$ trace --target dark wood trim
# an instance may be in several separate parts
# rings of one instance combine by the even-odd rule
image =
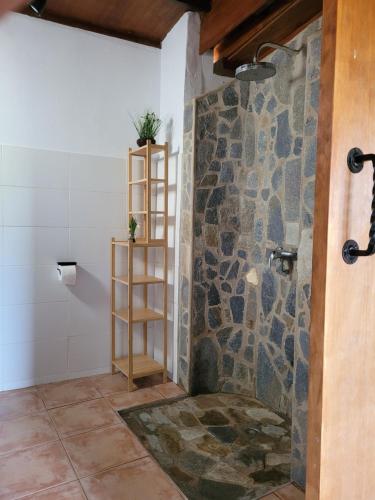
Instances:
[[[183,4],[187,7],[187,10],[199,12],[208,12],[212,9],[211,0],[174,0],[176,1]]]

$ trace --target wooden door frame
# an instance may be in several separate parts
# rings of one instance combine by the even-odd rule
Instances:
[[[375,296],[375,256],[362,258],[352,266],[343,263],[340,250],[346,239],[356,239],[362,247],[367,247],[371,201],[369,165],[364,167],[365,172],[355,176],[348,171],[345,158],[350,148],[359,147],[366,153],[375,153],[375,125],[372,125],[371,112],[375,117],[375,89],[371,90],[371,76],[375,74],[375,0],[324,0],[323,17],[322,57],[314,228],[308,414],[307,479],[306,500],[365,500],[375,497],[375,451],[375,436],[371,420],[375,418],[375,406],[370,383],[375,377],[375,330],[371,336],[371,325],[375,325],[375,308],[368,297]],[[358,408],[352,408],[352,401],[358,401]],[[345,448],[347,444],[347,455],[345,463]]]

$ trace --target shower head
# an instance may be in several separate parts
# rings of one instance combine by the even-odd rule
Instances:
[[[282,50],[286,52],[290,55],[295,55],[301,51],[302,47],[297,50],[281,45],[271,42],[265,42],[258,47],[252,63],[245,64],[240,66],[236,68],[235,74],[236,78],[243,81],[261,81],[273,77],[276,73],[276,67],[273,63],[267,62],[259,62],[259,57],[261,50],[266,47],[270,47]]]

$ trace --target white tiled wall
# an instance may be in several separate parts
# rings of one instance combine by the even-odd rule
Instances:
[[[125,188],[125,161],[120,159],[32,149],[2,145],[0,160],[0,389],[10,389],[45,382],[106,371],[110,369],[110,319],[109,314],[110,294],[110,237],[126,237]],[[57,280],[56,264],[57,260],[76,260],[79,266],[76,287],[67,287]]]

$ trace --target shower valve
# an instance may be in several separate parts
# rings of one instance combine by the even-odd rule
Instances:
[[[269,267],[271,268],[273,260],[281,260],[281,268],[282,272],[286,274],[290,274],[292,270],[293,266],[293,261],[297,260],[297,252],[290,251],[286,250],[281,247],[278,247],[272,251],[269,256]]]

